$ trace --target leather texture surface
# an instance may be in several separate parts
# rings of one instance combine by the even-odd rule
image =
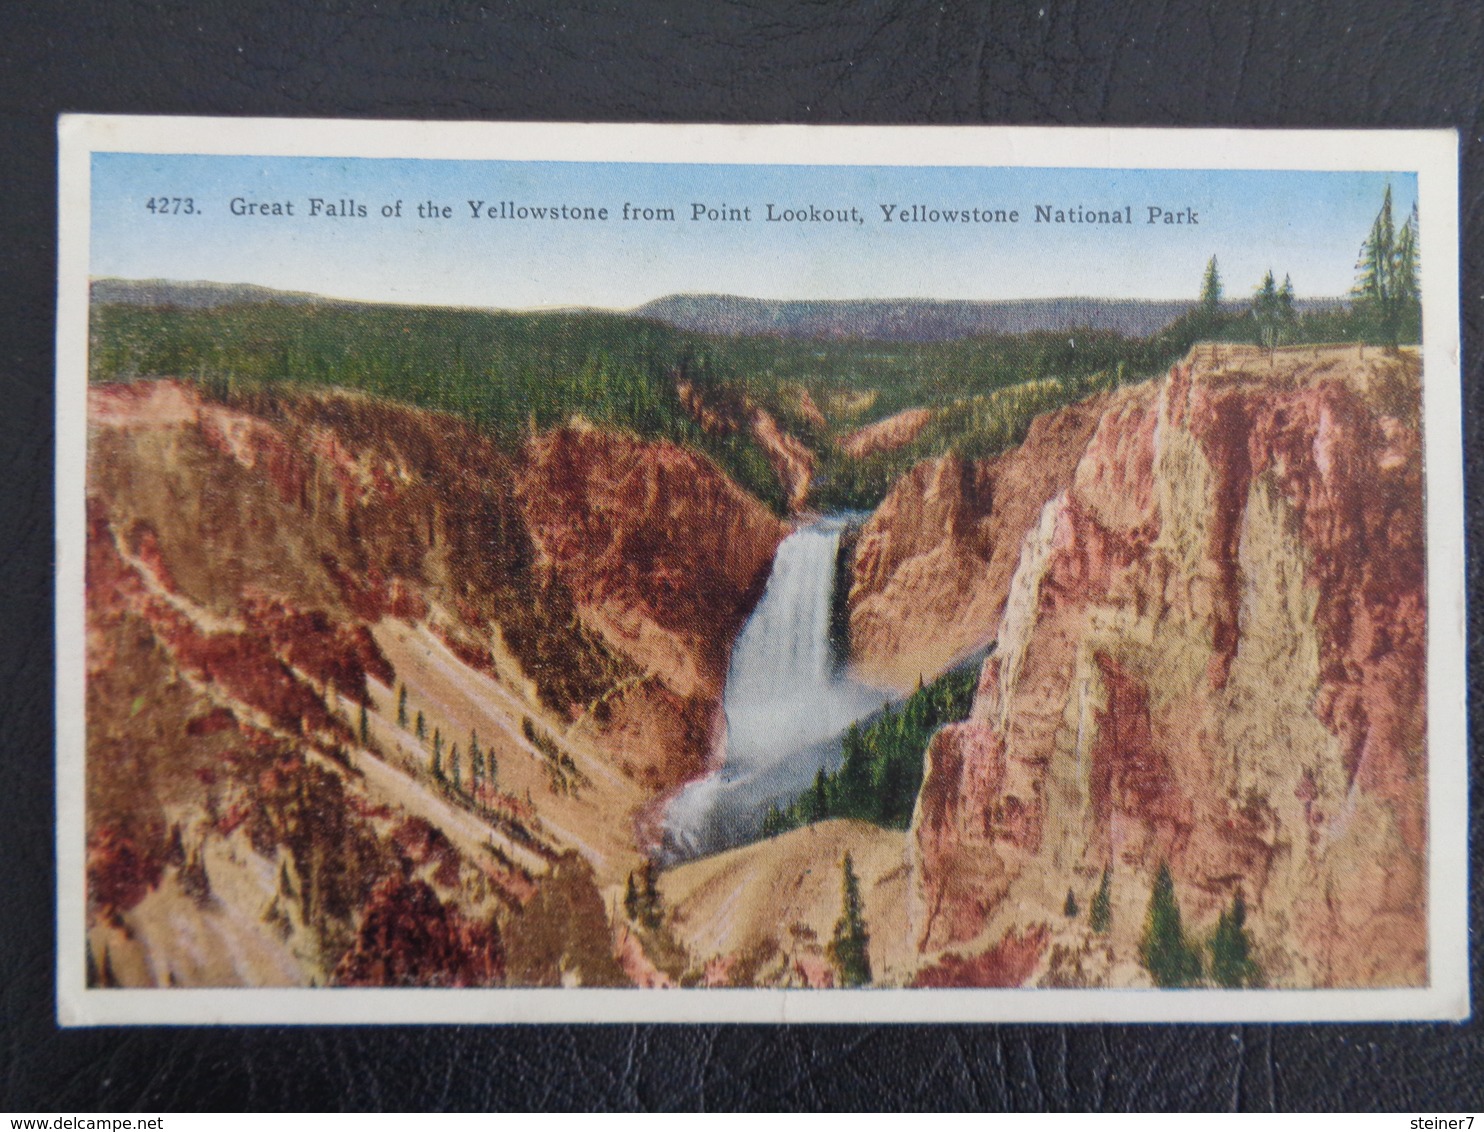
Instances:
[[[0,767],[0,1110],[89,1111],[316,1108],[751,1109],[755,1108],[1310,1109],[1477,1110],[1484,1106],[1484,1024],[1356,1026],[1030,1026],[381,1028],[58,1030],[54,1018],[51,558],[56,115],[61,111],[408,118],[847,123],[1458,127],[1463,151],[1465,391],[1471,499],[1480,484],[1481,293],[1484,289],[1484,12],[1469,0],[1414,6],[1385,3],[974,4],[504,3],[481,8],[452,5],[107,3],[7,5],[0,13],[0,296],[0,383],[0,572]],[[1481,782],[1473,766],[1472,971],[1479,1002]],[[1481,512],[1470,507],[1469,591],[1479,597]],[[1470,643],[1481,639],[1483,601],[1469,613]]]

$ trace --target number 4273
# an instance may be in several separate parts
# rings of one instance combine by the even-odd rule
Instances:
[[[152,213],[167,215],[191,215],[196,213],[193,198],[169,197],[150,197],[146,203],[146,209]]]

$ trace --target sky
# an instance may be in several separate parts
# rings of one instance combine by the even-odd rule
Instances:
[[[569,306],[627,309],[668,294],[710,292],[774,299],[921,298],[983,300],[1072,296],[1184,300],[1197,295],[1206,261],[1216,255],[1228,298],[1248,297],[1267,270],[1290,275],[1299,297],[1343,296],[1350,289],[1360,248],[1390,183],[1398,224],[1416,201],[1416,176],[1406,173],[1029,169],[957,167],[722,165],[195,156],[101,153],[92,158],[91,275],[246,283],[350,299],[517,309]],[[1015,210],[1020,221],[964,224],[884,221],[883,207]],[[472,219],[469,201],[530,207],[608,208],[608,220]],[[1037,204],[1057,210],[1126,211],[1133,224],[1035,222]],[[848,222],[766,220],[772,210],[834,209],[852,216]],[[312,197],[364,207],[366,217],[309,215]],[[696,205],[749,210],[750,221],[692,220]],[[675,221],[623,221],[623,205],[674,209]],[[293,216],[233,215],[233,200],[241,213],[250,205],[292,204]],[[194,212],[150,212],[147,203],[160,198],[190,198]],[[1185,224],[1149,223],[1151,208],[1186,217]],[[451,217],[419,218],[419,203],[450,208]]]

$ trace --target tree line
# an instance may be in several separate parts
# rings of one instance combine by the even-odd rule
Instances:
[[[1397,225],[1390,186],[1360,251],[1350,300],[1325,309],[1301,309],[1290,277],[1268,270],[1247,301],[1228,301],[1215,257],[1210,260],[1192,309],[1154,334],[1138,338],[1090,328],[1017,334],[988,334],[944,342],[820,341],[698,334],[639,318],[600,312],[517,313],[377,304],[240,302],[203,309],[101,302],[90,308],[90,378],[100,382],[167,376],[196,381],[215,398],[281,384],[348,388],[460,415],[514,449],[529,435],[581,416],[597,423],[686,445],[711,457],[732,479],[782,514],[785,495],[765,453],[747,429],[706,431],[692,419],[676,393],[685,381],[712,400],[760,404],[817,453],[816,506],[873,508],[903,471],[922,459],[953,451],[972,458],[991,457],[1021,441],[1035,416],[1104,389],[1161,373],[1201,340],[1255,342],[1269,349],[1295,342],[1360,342],[1392,347],[1421,340],[1420,257],[1416,207]],[[857,459],[839,450],[835,441],[854,429],[916,406],[936,409],[932,423],[914,443]],[[802,409],[802,390],[817,404],[851,406],[831,410],[825,423]]]
[[[1297,308],[1293,284],[1287,273],[1280,284],[1270,267],[1256,287],[1249,303],[1235,306],[1226,300],[1217,258],[1211,256],[1203,276],[1197,306],[1185,320],[1201,339],[1225,341],[1252,341],[1269,350],[1291,343],[1353,342],[1396,349],[1399,345],[1421,341],[1421,319],[1419,218],[1416,204],[1399,227],[1394,221],[1392,189],[1388,184],[1376,216],[1361,246],[1348,303],[1319,310],[1301,311]]]

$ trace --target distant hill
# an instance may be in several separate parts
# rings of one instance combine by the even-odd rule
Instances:
[[[799,340],[868,340],[914,342],[945,342],[989,334],[1012,334],[1085,328],[1114,331],[1128,337],[1144,337],[1159,331],[1195,306],[1194,301],[1109,299],[1082,297],[987,301],[914,299],[884,300],[765,300],[718,294],[676,294],[657,299],[627,311],[599,311],[594,308],[566,308],[567,313],[589,312],[653,320],[689,332],[729,336],[760,335]],[[267,303],[288,306],[372,306],[383,305],[240,283],[103,278],[92,281],[91,292],[94,303],[193,309],[208,309],[236,304]],[[1301,314],[1344,306],[1341,299],[1299,299],[1296,305]],[[1246,309],[1247,302],[1239,300],[1224,304],[1233,313]]]
[[[925,342],[954,340],[985,334],[1010,334],[1083,328],[1109,330],[1134,338],[1155,333],[1192,308],[1195,301],[1105,299],[1081,297],[992,301],[919,300],[762,300],[725,295],[668,295],[638,307],[630,313],[694,332],[729,335],[760,335],[821,340],[864,339]],[[1310,299],[1295,303],[1301,312],[1338,306],[1341,300]],[[1246,307],[1244,301],[1226,304],[1234,312]]]
[[[205,309],[242,303],[274,303],[282,305],[331,304],[341,302],[310,293],[286,291],[251,284],[204,281],[182,281],[159,279],[135,280],[104,278],[91,281],[91,297],[94,302],[143,306],[166,306],[189,309]]]

